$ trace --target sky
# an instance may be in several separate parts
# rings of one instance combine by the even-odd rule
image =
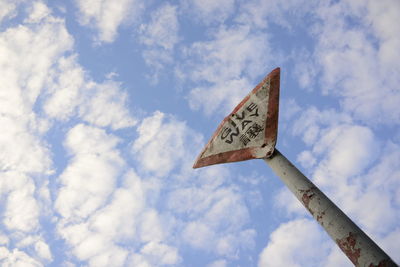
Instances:
[[[345,0],[341,1],[291,0],[179,0],[173,1],[115,0],[0,0],[0,262],[2,266],[205,266],[209,267],[242,266],[276,267],[285,266],[352,266],[347,258],[261,159],[192,170],[193,162],[220,122],[263,77],[277,67],[281,68],[280,112],[277,148],[297,166],[396,261],[400,263],[400,28],[398,24],[400,5],[399,0]]]

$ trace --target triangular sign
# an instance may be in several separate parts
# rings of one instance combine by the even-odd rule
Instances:
[[[198,157],[193,168],[197,168],[215,164],[242,161],[251,159],[268,157],[272,155],[276,144],[278,121],[280,77],[280,68],[276,68],[263,79],[236,107],[220,124],[210,140]]]

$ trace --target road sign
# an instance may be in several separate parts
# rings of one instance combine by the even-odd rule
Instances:
[[[272,155],[276,144],[278,119],[279,101],[280,69],[276,68],[261,81],[235,108],[220,124],[210,140],[198,157],[193,167],[197,168],[215,164],[240,161],[258,158],[263,158]]]
[[[277,135],[279,100],[280,69],[278,68],[267,75],[261,83],[257,85],[221,123],[208,143],[198,157],[193,167],[197,168],[215,164],[263,158],[266,162],[325,230],[355,266],[382,267],[393,267],[397,266],[395,262],[344,213],[314,184],[306,177],[285,157],[275,148]]]

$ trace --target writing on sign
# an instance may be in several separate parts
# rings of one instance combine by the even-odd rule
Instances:
[[[220,136],[221,140],[228,144],[232,144],[235,139],[239,137],[239,141],[244,145],[247,145],[251,140],[258,136],[258,135],[263,129],[261,125],[256,122],[256,118],[259,117],[259,110],[257,104],[250,102],[242,111],[232,115],[232,119],[229,119],[229,124],[222,129]]]
[[[265,77],[234,109],[228,116],[223,119],[207,144],[198,157],[193,167],[197,168],[215,164],[240,161],[257,158],[263,158],[271,155],[274,149],[276,142],[278,114],[280,69],[278,67]]]

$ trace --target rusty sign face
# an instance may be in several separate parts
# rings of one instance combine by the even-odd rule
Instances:
[[[278,119],[280,78],[280,69],[276,68],[261,81],[236,107],[220,124],[210,140],[198,157],[193,168],[197,168],[215,164],[240,161],[258,158],[269,157],[273,152],[276,144]]]

